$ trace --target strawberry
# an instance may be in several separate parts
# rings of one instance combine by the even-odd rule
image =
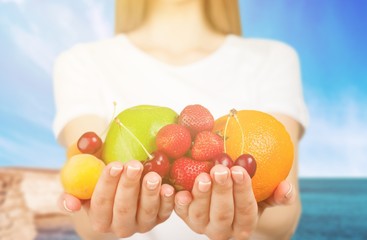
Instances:
[[[224,142],[222,138],[216,134],[212,132],[208,131],[203,131],[198,133],[194,141],[194,143],[191,150],[191,155],[195,160],[202,161],[210,160],[217,156],[218,155],[224,152]]]
[[[188,157],[182,157],[175,160],[171,166],[170,175],[170,181],[177,191],[182,190],[186,190],[191,191],[193,187],[196,178],[200,173],[204,172],[209,173],[214,164],[212,161],[197,161],[192,159]]]
[[[185,127],[181,125],[177,124],[168,124],[159,130],[156,136],[156,143],[158,151],[165,153],[168,157],[173,158],[178,158],[184,155],[190,148],[192,143],[191,136],[189,130]]]
[[[205,130],[210,131],[213,129],[214,123],[214,118],[207,108],[206,108],[201,105],[197,104],[195,105],[189,105],[185,107],[182,111],[179,116],[178,123],[182,125],[187,127],[189,129],[192,136],[195,137],[198,132],[205,131]]]

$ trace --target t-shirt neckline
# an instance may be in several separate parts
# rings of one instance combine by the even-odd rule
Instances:
[[[117,38],[125,42],[131,50],[135,53],[142,59],[151,63],[152,64],[159,65],[163,67],[168,69],[180,71],[181,70],[187,70],[195,68],[209,63],[218,58],[220,58],[221,53],[226,49],[229,44],[229,43],[233,36],[230,34],[226,35],[224,40],[219,47],[218,47],[213,51],[204,57],[201,58],[191,63],[184,64],[180,65],[171,64],[158,59],[155,57],[144,51],[138,47],[124,34],[118,34]]]

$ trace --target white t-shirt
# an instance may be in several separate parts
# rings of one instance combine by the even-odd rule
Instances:
[[[56,116],[54,122],[54,132],[57,137],[68,122],[81,115],[88,114],[94,114],[104,117],[108,123],[112,116],[114,107],[113,102],[117,102],[118,111],[137,105],[144,104],[170,107],[178,113],[188,104],[200,104],[209,109],[215,118],[227,114],[231,108],[242,109],[254,109],[271,113],[282,113],[295,119],[305,128],[308,123],[308,115],[303,96],[298,55],[292,48],[281,42],[261,39],[247,39],[232,35],[228,35],[221,47],[208,56],[191,64],[180,66],[175,66],[164,63],[149,55],[138,48],[123,34],[109,39],[92,43],[80,44],[63,53],[56,61],[54,72],[54,79],[56,110]],[[136,234],[131,239],[174,239],[178,240],[197,239],[208,239],[192,232],[174,213],[171,218],[146,234]]]

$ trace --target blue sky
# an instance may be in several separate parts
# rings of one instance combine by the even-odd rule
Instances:
[[[283,41],[293,46],[298,52],[301,60],[305,99],[310,113],[310,124],[300,146],[300,175],[304,177],[322,176],[324,177],[337,176],[367,177],[367,74],[366,66],[367,46],[367,32],[362,28],[367,22],[367,17],[362,15],[367,11],[367,3],[363,1],[353,0],[346,3],[341,0],[300,0],[296,1],[284,0],[241,0],[240,4],[245,37],[271,38]],[[0,0],[0,89],[0,166],[21,166],[51,168],[59,168],[64,160],[64,151],[55,141],[51,129],[54,111],[52,84],[52,67],[55,57],[62,51],[78,42],[91,41],[113,36],[113,1],[84,0],[80,1],[49,1],[23,0]]]

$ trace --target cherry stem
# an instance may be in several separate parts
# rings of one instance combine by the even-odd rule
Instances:
[[[233,109],[230,111],[230,115],[234,117],[240,129],[241,133],[241,155],[243,154],[244,146],[244,132],[237,115],[237,110]]]
[[[153,157],[147,150],[138,138],[119,120],[121,119],[116,118],[115,117],[114,122],[115,122],[121,127],[125,129],[128,133],[142,148],[150,160],[154,158]]]
[[[225,126],[224,131],[223,137],[224,147],[224,153],[227,153],[226,144],[227,134],[227,130],[229,122],[231,115],[232,114],[228,114],[228,115]]]

